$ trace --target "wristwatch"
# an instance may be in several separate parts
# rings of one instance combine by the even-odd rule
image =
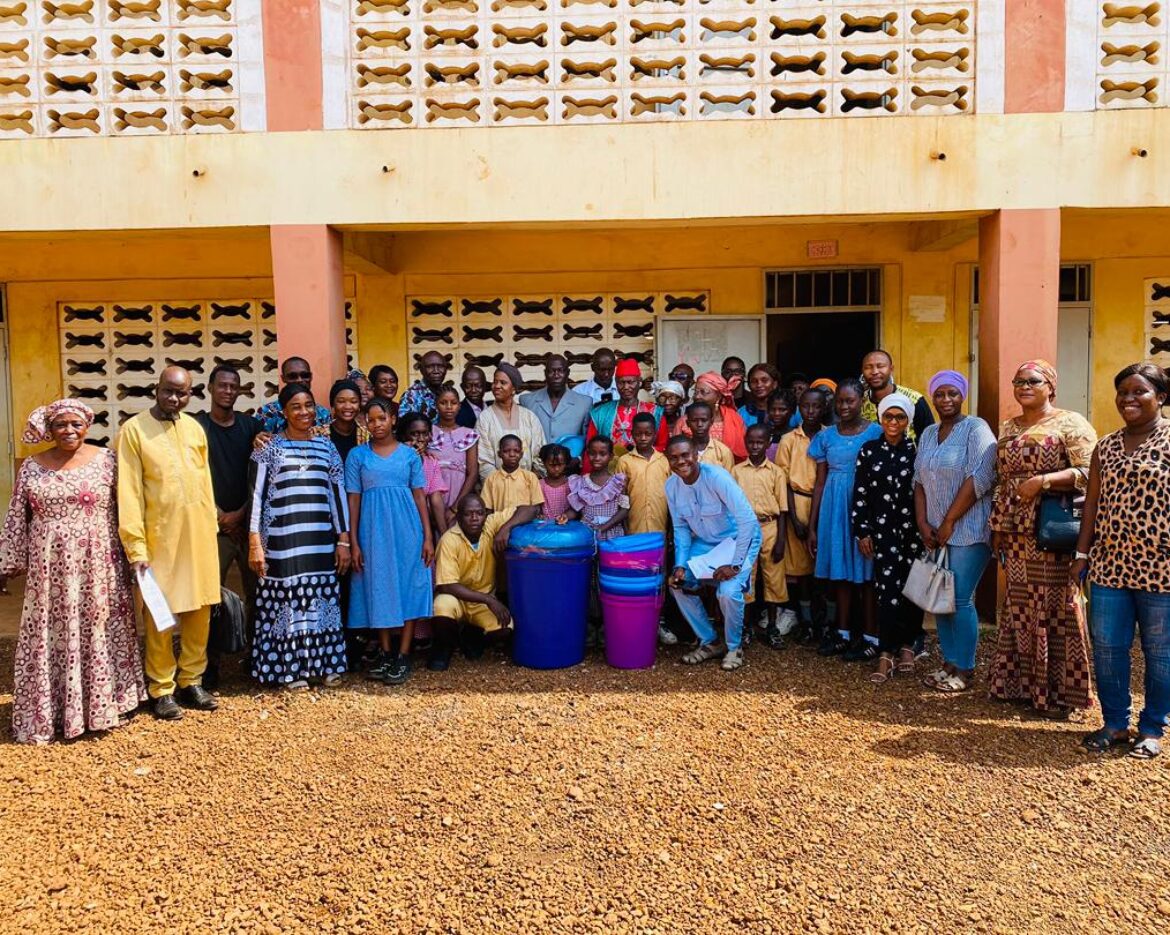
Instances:
[[[1088,553],[1079,551],[1074,551],[1074,560],[1083,560],[1087,561],[1090,557]]]
[[[1051,476],[1046,474],[1043,478],[1041,487],[1042,491],[1046,492],[1050,490],[1052,481],[1051,480]]]

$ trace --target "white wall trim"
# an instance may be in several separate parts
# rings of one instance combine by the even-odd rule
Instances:
[[[239,71],[238,80],[240,99],[240,127],[243,132],[265,132],[267,127],[266,84],[264,65],[264,46],[262,0],[236,0],[236,13],[239,26],[237,35],[238,39]]]
[[[341,0],[320,0],[322,48],[322,112],[324,129],[343,129],[349,126],[349,115],[347,93],[349,80],[348,67],[348,39],[349,25],[348,6]]]
[[[1096,81],[1098,68],[1097,55],[1097,21],[1100,5],[1096,0],[1066,0],[1066,63],[1064,107],[1066,111],[1093,111],[1096,106]]]
[[[978,4],[976,34],[976,111],[983,113],[1003,114],[1004,110],[1005,34],[1006,0],[983,0]]]

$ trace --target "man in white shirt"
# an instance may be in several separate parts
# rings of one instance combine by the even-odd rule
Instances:
[[[617,363],[616,355],[609,348],[601,348],[594,353],[591,360],[592,378],[572,388],[575,392],[591,398],[593,404],[615,399],[618,395],[614,376]]]

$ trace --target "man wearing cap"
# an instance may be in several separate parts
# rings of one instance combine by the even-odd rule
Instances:
[[[901,393],[913,403],[914,407],[907,433],[911,441],[915,441],[934,420],[929,403],[922,394],[912,389],[896,384],[893,379],[894,367],[891,355],[886,350],[876,349],[866,354],[862,362],[862,378],[867,387],[863,401],[861,414],[863,418],[873,422],[878,422],[878,405],[885,398],[894,393]]]
[[[614,444],[616,458],[635,448],[632,436],[633,418],[643,412],[654,415],[657,428],[654,446],[657,450],[663,450],[666,442],[666,430],[661,408],[653,402],[638,401],[638,393],[641,386],[641,373],[637,362],[627,358],[616,365],[615,382],[618,398],[595,405],[590,412],[590,420],[587,431],[587,440],[601,434],[610,437]]]

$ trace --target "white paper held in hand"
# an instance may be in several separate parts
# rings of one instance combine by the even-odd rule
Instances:
[[[156,580],[151,569],[137,570],[137,582],[145,605],[158,632],[163,632],[175,626],[176,621],[167,603],[166,598]]]
[[[735,538],[726,538],[717,543],[711,550],[701,555],[693,557],[688,561],[688,567],[696,579],[700,580],[712,578],[715,570],[722,566],[732,564],[735,555],[736,543]]]

